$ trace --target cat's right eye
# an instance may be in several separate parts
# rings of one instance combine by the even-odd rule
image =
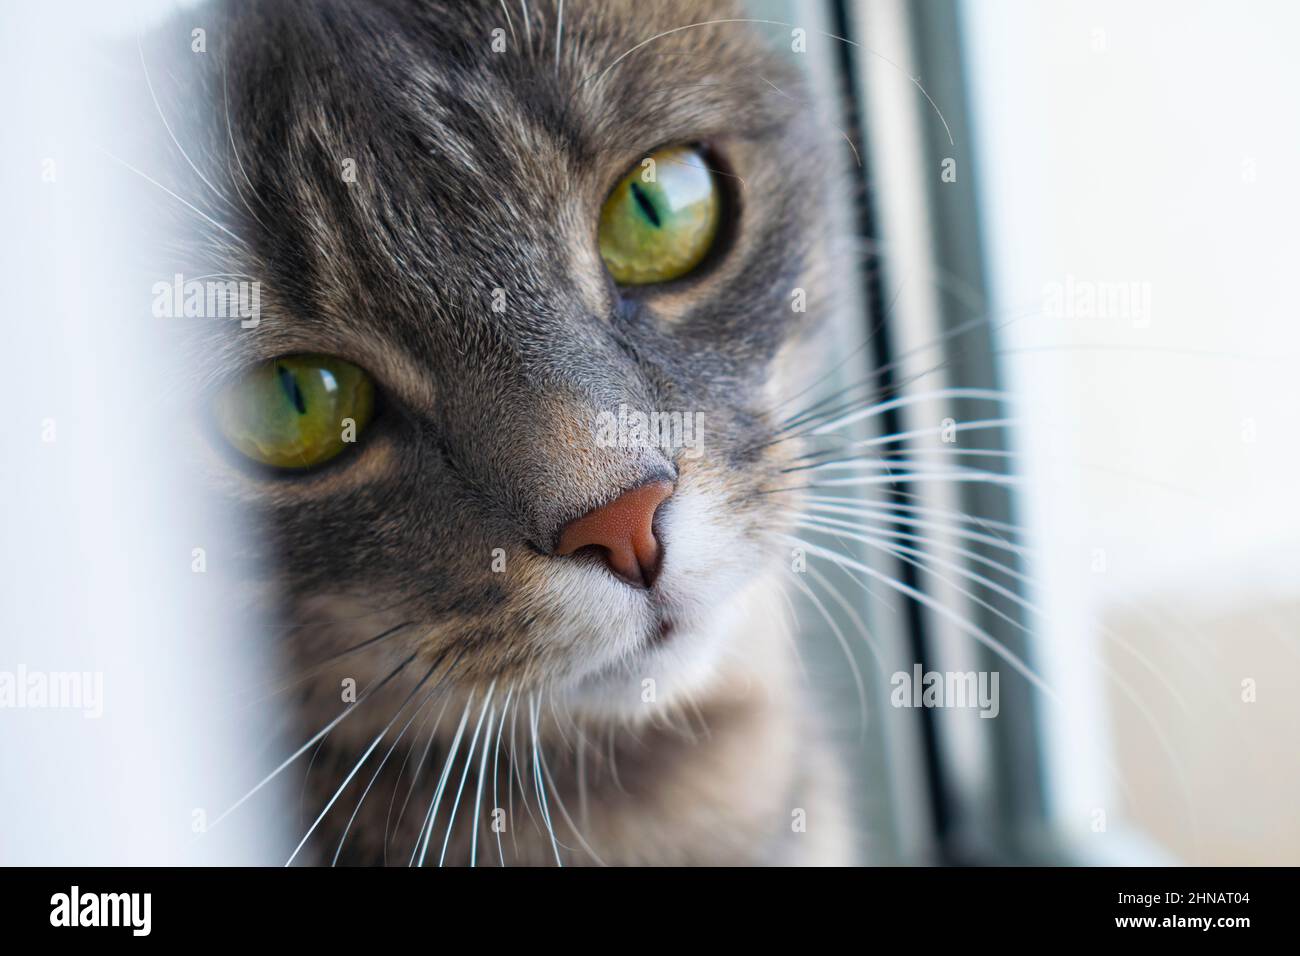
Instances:
[[[717,238],[722,211],[721,191],[702,151],[691,147],[677,146],[658,150],[623,177],[605,202],[599,217],[598,241],[601,255],[613,279],[621,285],[644,285],[670,281],[687,275],[704,260]]]
[[[256,463],[278,469],[302,470],[321,465],[337,456],[358,437],[373,415],[375,400],[374,384],[367,373],[352,363],[330,356],[308,354],[285,356],[254,365],[218,395],[213,410],[218,429],[231,446]]]

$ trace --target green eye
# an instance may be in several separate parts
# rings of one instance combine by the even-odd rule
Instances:
[[[219,395],[214,408],[217,425],[224,436],[239,452],[259,463],[277,468],[304,469],[319,465],[338,455],[367,425],[374,411],[374,386],[366,372],[342,359],[319,355],[293,355],[270,360],[254,366]]]
[[[650,155],[652,162],[640,164],[620,181],[602,207],[599,223],[599,248],[611,276],[622,285],[635,285],[665,282],[686,275],[704,259],[716,237],[720,215],[719,189],[702,153],[689,147],[670,147]]]

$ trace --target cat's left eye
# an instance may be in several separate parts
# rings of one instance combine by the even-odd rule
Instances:
[[[236,450],[257,463],[279,469],[302,470],[326,463],[344,450],[372,420],[376,394],[370,376],[356,365],[335,357],[308,354],[285,356],[254,365],[216,397],[213,416],[222,435]]]
[[[604,204],[599,217],[598,238],[600,253],[613,279],[621,285],[641,285],[666,282],[689,274],[705,259],[718,236],[722,205],[719,186],[703,152],[691,147],[678,146],[658,150],[629,172],[616,186]]]

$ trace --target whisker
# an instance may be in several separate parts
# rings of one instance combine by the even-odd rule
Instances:
[[[267,701],[321,673],[330,666],[350,656],[377,644],[412,626],[416,622],[408,621],[390,628],[375,636],[334,654],[324,658],[302,672],[296,677],[283,681],[262,697],[247,701],[250,706],[260,702]]]
[[[222,70],[222,87],[225,119],[231,150],[242,177],[253,196],[260,203],[262,202],[253,185],[242,162],[235,141],[230,115],[227,68],[223,61]],[[257,214],[248,200],[238,182],[231,174],[231,180],[234,184],[236,193],[254,221],[261,225],[264,229],[268,229],[265,223]],[[231,173],[229,160],[227,160],[227,172]]]
[[[960,352],[941,363],[918,372],[899,382],[886,381],[889,374],[901,368],[917,355],[950,344],[950,340],[990,324],[990,316],[979,315],[965,321],[931,340],[911,348],[891,361],[877,366],[863,379],[840,388],[802,410],[792,414],[782,421],[778,434],[785,434],[804,425],[856,409],[879,399],[882,395],[899,393],[903,388],[942,369],[965,353]],[[888,316],[887,310],[856,351],[861,351],[882,328]],[[839,407],[832,404],[855,391],[870,387],[867,396],[843,402]],[[1015,316],[993,330],[997,331],[1028,315],[1040,314],[1041,309],[1036,309]],[[809,391],[815,384],[792,398]]]
[[[892,513],[896,511],[949,519],[958,522],[966,522],[977,525],[991,531],[1001,531],[1014,535],[1024,534],[1025,529],[1018,525],[967,513],[963,511],[916,505],[892,500],[870,499],[871,506],[888,510]],[[832,504],[863,503],[864,499],[856,497],[821,495],[804,496],[806,501]],[[899,497],[926,500],[914,493],[898,490],[890,490],[890,498]]]
[[[796,24],[776,20],[753,18],[722,18],[693,23],[666,30],[638,43],[617,57],[598,73],[584,78],[582,84],[593,78],[602,83],[605,76],[627,57],[651,43],[668,36],[690,29],[701,27],[744,23],[780,26],[793,29]],[[907,71],[895,61],[872,49],[845,37],[824,31],[814,30],[820,36],[846,44],[876,58],[904,76],[919,90],[943,124],[950,145],[955,145],[948,122],[933,99],[921,84],[918,78]]]
[[[863,677],[843,632],[832,616],[810,587],[795,575],[794,580],[796,585],[813,604],[831,629],[849,665],[858,696],[859,706],[859,731],[861,736],[865,736],[867,721],[866,691]]]
[[[1030,553],[1027,549],[996,538],[963,529],[950,528],[932,523],[876,511],[844,509],[824,506],[810,506],[810,510],[847,514],[860,518],[876,518],[893,524],[901,523],[905,526],[927,528],[969,541],[986,544],[1014,555],[1024,556]],[[966,557],[991,563],[993,567],[1014,574],[1009,566],[956,545],[912,532],[890,529],[874,524],[865,525],[818,514],[803,514],[803,518],[836,527],[855,529],[865,529],[885,536],[936,544],[954,550]],[[1022,582],[1027,580],[1022,574],[1014,573]]]
[[[337,789],[289,857],[284,866],[289,866],[297,856],[348,785],[391,729],[407,706],[417,695],[437,668],[436,661],[403,701],[390,721],[373,740]]]
[[[544,789],[540,779],[539,768],[538,720],[540,703],[535,702],[534,695],[530,693],[529,697],[532,747],[532,755],[534,786],[538,797],[540,811],[545,822],[550,838],[557,865],[563,867],[559,851],[556,836],[547,805]]]
[[[976,469],[951,469],[927,472],[914,471],[880,476],[863,476],[840,478],[831,478],[803,486],[810,488],[827,488],[859,486],[910,484],[934,481],[963,482],[977,482],[989,484],[1016,485],[1021,484],[1023,479],[1019,476]]]
[[[488,740],[491,736],[496,714],[495,705],[488,714],[484,741],[476,783],[476,789],[471,834],[470,868],[476,867],[480,816],[488,753]]]
[[[151,184],[155,186],[231,238],[241,247],[247,247],[245,240],[209,215],[131,164],[123,160],[101,147],[95,146],[96,150]]]
[[[483,724],[495,687],[495,680],[489,686],[466,756],[462,773],[450,814],[446,833],[439,858],[439,867],[443,866],[458,808]],[[486,743],[484,751],[486,754]]]
[[[835,447],[819,449],[796,457],[792,461],[805,463],[796,467],[790,467],[788,471],[849,470],[856,468],[884,468],[888,470],[913,464],[909,459],[916,457],[937,456],[946,459],[957,459],[977,457],[1011,460],[1024,458],[1025,454],[1019,451],[996,449],[982,449],[946,447],[940,448],[912,447],[873,454],[869,457],[854,455],[817,461],[813,460],[827,456],[838,455],[846,448],[852,447],[852,443],[845,443]],[[926,467],[932,467],[932,463],[927,463]]]
[[[822,435],[869,418],[875,417],[887,411],[923,402],[939,399],[975,399],[1006,403],[1011,397],[1008,393],[995,390],[976,388],[953,387],[927,392],[904,395],[887,401],[874,403],[864,408],[841,414],[810,429],[806,434],[813,435]]]
[[[984,575],[920,550],[875,539],[868,536],[849,534],[853,538],[888,553],[951,586],[966,597],[1018,630],[1032,637],[1034,633],[1023,624],[952,580],[922,563],[920,559],[950,570],[975,583],[986,587],[1040,619],[1046,616],[1040,608],[1017,593],[1001,586]],[[1146,656],[1104,626],[1101,631],[1131,654],[1162,684],[1184,713],[1191,714],[1186,701]],[[1098,663],[1109,673],[1110,667],[1098,658]]]
[[[396,825],[400,827],[400,822],[412,792],[418,780],[423,765],[449,702],[445,699],[434,720],[425,747],[412,775],[412,780],[400,811]],[[414,750],[408,749],[397,774],[385,819],[383,850],[383,865],[388,866],[388,849],[391,838],[390,831],[392,824],[392,812],[401,780]],[[416,740],[423,729],[423,721],[416,733]]]
[[[1005,428],[1020,424],[1019,420],[1008,418],[994,418],[960,422],[928,428],[916,429],[869,438],[854,442],[846,447],[871,448],[895,444],[915,438],[937,435],[947,432],[959,432]]]
[[[590,845],[570,816],[567,810],[545,760],[544,752],[539,752],[539,762],[544,778],[544,785],[549,785],[561,815],[581,846],[600,867],[608,866]]]
[[[508,815],[511,821],[515,821],[514,800],[515,787],[511,780],[511,773],[518,782],[520,796],[530,821],[539,833],[540,829],[528,803],[524,780],[517,761],[518,748],[516,746],[515,737],[519,706],[522,700],[522,696],[516,700],[511,719],[510,740],[507,754],[509,761],[507,769]],[[512,825],[510,829],[514,854],[517,861],[519,855],[517,827]]]
[[[883,661],[880,650],[873,639],[869,628],[858,612],[853,606],[842,594],[839,589],[834,587],[828,578],[816,569],[810,567],[807,572],[826,588],[828,593],[845,612],[858,629],[878,668],[883,669]],[[854,578],[841,567],[841,571],[851,580]]]
[[[510,706],[515,688],[513,684],[508,690],[502,709],[501,721],[498,728],[493,760],[493,807],[494,813],[500,806],[498,795],[498,780],[500,745],[505,723],[505,715]],[[505,867],[503,848],[499,829],[494,829],[497,842],[501,868]],[[514,820],[508,820],[508,824],[513,832]],[[510,786],[509,774],[507,772],[507,786]]]
[[[395,753],[405,734],[417,717],[424,712],[428,705],[433,700],[435,695],[431,692],[403,726],[393,743],[385,754],[363,791],[361,796],[346,824],[331,862],[331,866],[337,866],[346,838],[368,795],[390,757]]]
[[[876,486],[904,484],[917,484],[933,482],[976,482],[993,485],[1020,485],[1023,481],[1022,477],[993,472],[968,470],[959,471],[914,472],[876,477],[859,477],[832,479],[824,481],[762,489],[754,493],[764,495],[775,494],[813,489],[832,489],[856,486]]]
[[[558,76],[560,66],[561,48],[563,33],[564,7],[564,0],[559,0],[558,5],[557,27],[555,53],[555,71]]]
[[[514,736],[519,707],[523,703],[522,696],[516,701],[515,712],[512,718],[510,748],[511,767],[518,785],[518,790],[523,806],[534,829],[539,834],[543,833],[544,822],[535,815],[528,797],[527,781],[525,779],[525,768],[520,764],[528,758],[528,747],[516,748]],[[513,805],[509,810],[513,816]],[[509,793],[514,794],[513,786]]]
[[[416,850],[419,851],[419,866],[423,866],[438,807],[468,720],[470,708],[473,701],[472,691],[462,711],[462,716],[447,755],[441,775],[437,784],[421,829],[423,837],[417,839],[409,865],[415,866]]]
[[[363,693],[360,698],[332,720],[320,731],[304,744],[228,809],[217,817],[209,826],[208,833],[301,756],[311,747],[326,736],[330,731],[350,715],[376,692],[396,676],[416,658],[417,654],[413,653],[400,664],[377,684]]]
[[[848,556],[839,556],[839,561],[881,582],[920,603],[946,619],[997,654],[1041,692],[1053,700],[1057,700],[1055,693],[1029,665],[1003,644],[982,629],[959,616],[928,595],[902,582],[896,580]],[[804,547],[809,551],[834,560],[834,553],[797,537],[781,535],[789,540]]]
[[[531,52],[532,41],[531,40],[531,34],[530,17],[526,0],[520,0],[521,12],[521,16],[526,34],[526,49]]]
[[[517,44],[517,37],[511,16],[504,0],[500,0],[500,4],[503,12],[507,20],[507,23],[511,33],[512,41]]]
[[[176,137],[170,126],[162,109],[151,80],[140,37],[137,35],[136,42],[140,61],[146,85],[154,105],[164,128],[172,142],[190,167],[204,184],[224,203],[229,203],[228,197],[223,193],[200,171]]]

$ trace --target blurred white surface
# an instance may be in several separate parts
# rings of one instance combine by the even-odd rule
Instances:
[[[135,253],[147,237],[143,211],[125,204],[119,174],[96,148],[97,131],[109,128],[129,137],[132,123],[157,122],[157,117],[121,115],[105,76],[108,45],[98,29],[130,30],[120,11],[87,2],[5,6],[0,13],[0,127],[7,172],[0,182],[6,229],[0,243],[4,288],[3,462],[0,466],[0,635],[0,672],[22,685],[0,712],[0,864],[233,863],[254,859],[265,833],[250,809],[246,827],[199,838],[194,822],[220,814],[244,742],[230,734],[230,693],[256,677],[255,662],[230,653],[232,622],[209,579],[192,571],[192,547],[203,545],[214,558],[230,543],[169,455],[174,424],[157,391],[162,356],[149,312],[149,285]],[[46,683],[62,672],[82,675],[103,694],[94,708],[31,696],[29,682]]]
[[[1065,828],[1089,840],[1098,808],[1135,821],[1188,861],[1253,863],[1300,860],[1300,763],[1293,745],[1300,726],[1300,516],[1295,491],[1300,461],[1294,421],[1300,405],[1300,332],[1292,277],[1300,250],[1300,181],[1293,168],[1300,151],[1300,62],[1294,53],[1300,10],[1293,2],[964,2],[984,225],[1004,371],[1028,422],[1019,437],[1027,471],[1023,516],[1039,549],[1040,654],[1066,705],[1048,711],[1054,789]],[[1106,284],[1135,284],[1137,307],[1105,314],[1085,298]],[[1052,311],[1054,289],[1083,290],[1073,307]],[[1256,681],[1257,700],[1244,702],[1242,680]]]

